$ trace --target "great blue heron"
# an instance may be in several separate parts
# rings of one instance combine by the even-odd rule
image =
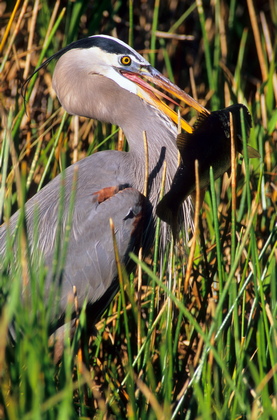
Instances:
[[[171,182],[178,166],[178,153],[176,142],[178,115],[161,100],[167,96],[154,88],[150,82],[181,99],[200,113],[206,110],[156,70],[138,53],[120,40],[104,35],[97,35],[74,42],[46,60],[43,66],[54,59],[58,59],[53,76],[53,86],[64,109],[70,114],[88,117],[120,126],[125,134],[129,144],[129,152],[113,151],[103,151],[92,155],[67,168],[63,176],[58,176],[28,201],[25,208],[27,230],[31,253],[40,254],[48,269],[45,285],[45,294],[48,299],[53,287],[61,292],[51,294],[51,305],[54,309],[52,323],[53,330],[63,325],[66,309],[76,288],[79,308],[86,301],[91,326],[98,319],[118,289],[117,270],[109,218],[113,219],[121,261],[128,266],[130,250],[136,252],[140,246],[147,252],[152,241],[156,216],[155,211],[159,196],[164,162],[166,162],[165,192],[169,190]],[[54,277],[53,258],[57,243],[63,242],[72,193],[75,170],[77,177],[75,202],[72,217],[70,236],[65,263],[59,276]],[[5,252],[7,233],[13,236],[20,213],[16,212],[1,228],[0,245],[2,257]],[[147,139],[149,164],[146,196],[143,195],[145,180],[145,162],[144,131]],[[183,207],[183,218],[186,228],[191,224],[190,202],[186,201]],[[63,216],[59,227],[59,207],[62,184],[64,187]],[[182,119],[182,126],[187,132],[192,132],[190,125]],[[38,225],[38,236],[35,240],[34,225]],[[72,302],[71,312],[74,319],[76,309]]]

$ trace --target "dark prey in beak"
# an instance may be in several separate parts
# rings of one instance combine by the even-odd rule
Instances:
[[[199,172],[200,188],[203,189],[209,185],[210,181],[210,167],[213,166],[214,178],[217,179],[231,168],[231,144],[230,121],[230,113],[232,113],[233,119],[235,146],[237,152],[242,153],[243,148],[240,115],[240,109],[244,110],[243,111],[247,137],[251,127],[251,117],[247,108],[241,104],[236,104],[223,109],[209,113],[201,113],[193,128],[193,133],[182,133],[177,136],[177,146],[180,152],[182,160],[174,177],[171,188],[158,205],[156,212],[159,217],[170,225],[175,239],[178,229],[178,215],[180,207],[185,198],[195,191],[195,160],[198,160],[199,166]],[[259,153],[248,145],[248,151],[249,157],[259,158]]]

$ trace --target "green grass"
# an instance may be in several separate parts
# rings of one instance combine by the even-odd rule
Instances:
[[[277,8],[274,1],[257,2],[237,0],[208,2],[176,1],[174,9],[170,9],[171,2],[138,3],[106,0],[92,2],[84,1],[68,2],[65,9],[54,1],[41,1],[36,15],[35,2],[29,2],[25,11],[23,1],[13,17],[14,4],[8,4],[1,18],[1,90],[0,113],[1,117],[0,186],[1,217],[5,220],[39,189],[71,163],[99,150],[116,149],[118,142],[117,128],[80,118],[78,128],[72,117],[65,115],[51,89],[52,63],[31,80],[26,93],[26,114],[21,94],[22,76],[28,77],[36,66],[63,46],[80,37],[98,33],[116,34],[139,50],[144,50],[146,57],[163,72],[174,78],[181,87],[191,93],[188,66],[192,66],[198,100],[210,110],[222,108],[236,102],[244,102],[252,112],[253,124],[249,139],[244,139],[244,158],[237,158],[235,190],[226,175],[215,183],[211,172],[211,187],[207,190],[200,214],[192,263],[190,268],[182,233],[176,249],[169,244],[161,263],[159,247],[159,224],[157,228],[155,246],[145,262],[132,255],[139,269],[129,277],[121,267],[120,291],[98,324],[99,335],[83,348],[87,366],[82,365],[76,354],[80,344],[80,336],[86,322],[83,311],[72,343],[66,331],[64,355],[57,365],[48,341],[49,318],[53,308],[45,304],[42,291],[45,273],[36,260],[24,259],[21,250],[27,247],[23,223],[19,223],[17,237],[20,244],[17,268],[10,241],[0,270],[0,418],[12,420],[49,419],[197,419],[202,420],[275,419],[277,415],[277,359],[276,180],[277,98],[276,55]],[[21,299],[21,283],[29,279],[34,291],[32,303],[26,308]],[[194,35],[195,41],[177,41],[173,38],[159,38],[155,30],[178,35]],[[7,338],[7,328],[13,318],[18,338],[14,345]],[[246,141],[260,151],[261,159],[247,159]],[[195,119],[194,114],[188,112],[185,117]]]

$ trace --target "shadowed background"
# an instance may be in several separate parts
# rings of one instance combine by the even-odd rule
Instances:
[[[248,142],[260,152],[261,158],[248,162],[238,159],[236,184],[233,190],[227,175],[212,185],[205,195],[194,253],[189,266],[181,235],[175,256],[169,246],[161,267],[158,245],[134,276],[124,277],[125,291],[121,290],[98,326],[99,334],[85,350],[87,366],[82,368],[74,355],[78,346],[78,330],[72,346],[67,339],[63,360],[56,366],[48,346],[47,325],[49,310],[40,296],[35,296],[33,308],[24,312],[18,293],[20,279],[2,269],[0,282],[0,418],[19,419],[117,418],[152,419],[158,418],[199,419],[275,418],[277,384],[276,277],[276,130],[277,112],[276,43],[277,9],[274,1],[175,1],[77,1],[73,2],[35,1],[1,2],[0,7],[0,49],[1,183],[0,198],[1,220],[5,220],[28,198],[70,164],[96,151],[128,147],[118,136],[117,128],[86,119],[65,115],[51,87],[52,63],[32,79],[25,93],[26,105],[21,94],[22,83],[43,60],[74,40],[98,33],[110,34],[127,42],[146,57],[151,63],[211,111],[240,101],[249,107],[253,120],[253,127]],[[14,346],[6,340],[7,325],[14,316],[25,333]],[[186,109],[183,116],[192,123],[195,119],[195,114]],[[81,316],[80,330],[85,323]]]

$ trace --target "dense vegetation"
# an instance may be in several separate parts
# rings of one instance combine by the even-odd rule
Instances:
[[[11,420],[96,418],[113,419],[253,419],[274,420],[277,415],[277,349],[276,190],[277,90],[276,63],[277,3],[273,0],[220,0],[122,1],[118,0],[84,1],[19,0],[0,3],[0,64],[1,166],[0,209],[3,222],[39,189],[70,164],[96,151],[118,148],[118,128],[83,118],[73,118],[62,111],[51,86],[52,63],[32,78],[25,92],[25,103],[21,91],[22,83],[42,61],[72,41],[92,34],[103,33],[117,36],[143,54],[155,66],[212,111],[240,101],[248,106],[254,120],[248,143],[260,151],[261,159],[238,158],[231,180],[226,174],[206,191],[203,205],[196,217],[196,229],[186,248],[181,234],[176,249],[169,245],[161,266],[158,244],[144,263],[133,257],[139,269],[129,278],[122,272],[124,285],[97,326],[100,333],[84,347],[85,366],[76,355],[81,331],[85,323],[83,312],[72,344],[66,338],[63,359],[56,365],[48,338],[48,321],[50,309],[39,293],[35,294],[32,307],[24,307],[20,294],[21,282],[27,279],[43,286],[44,270],[18,255],[19,267],[14,267],[14,257],[9,247],[0,275],[0,417]],[[7,328],[12,319],[16,319],[17,340],[14,344],[8,339]],[[17,232],[23,248],[27,246],[22,223]],[[186,110],[186,120],[194,119],[195,115]]]

